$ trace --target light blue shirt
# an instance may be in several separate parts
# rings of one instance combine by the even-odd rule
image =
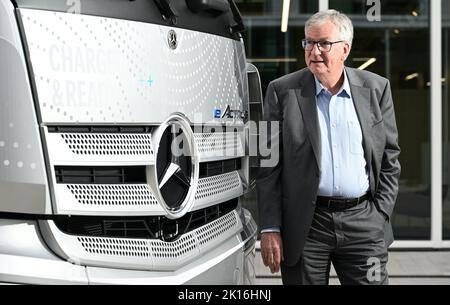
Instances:
[[[361,128],[354,105],[348,80],[346,73],[344,71],[344,82],[338,93],[333,96],[315,77],[316,93],[316,98],[320,131],[320,144],[321,148],[320,161],[320,180],[318,192],[318,196],[327,196],[353,198],[363,196],[369,189],[369,178],[366,169],[366,162],[364,155],[362,132]],[[261,233],[276,232],[280,232],[280,228],[274,227],[261,230]]]
[[[320,134],[321,155],[320,156],[320,180],[318,194],[320,196],[329,196],[353,198],[362,196],[369,190],[369,178],[366,169],[366,161],[364,157],[362,130],[355,109],[347,76],[344,71],[344,82],[340,90],[333,96],[315,77],[316,91],[316,96]]]

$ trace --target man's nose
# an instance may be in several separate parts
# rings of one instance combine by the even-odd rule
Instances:
[[[315,43],[312,50],[311,51],[315,56],[317,55],[321,55],[322,53],[320,49],[318,44],[316,43]]]

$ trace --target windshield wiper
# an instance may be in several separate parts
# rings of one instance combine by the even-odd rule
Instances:
[[[232,34],[239,33],[241,33],[245,31],[245,26],[244,26],[242,18],[238,8],[233,0],[228,0],[233,16],[234,22],[237,23],[233,25],[232,24],[230,29]]]
[[[174,26],[177,22],[178,13],[177,12],[171,5],[169,0],[153,0],[161,13],[164,20],[169,20]]]
[[[196,13],[204,11],[208,12],[214,15],[219,15],[229,11],[231,9],[227,0],[186,0],[186,3],[189,8],[195,13]]]

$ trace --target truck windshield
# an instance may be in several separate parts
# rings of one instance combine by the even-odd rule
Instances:
[[[71,13],[115,18],[150,23],[186,29],[218,35],[237,40],[240,38],[239,32],[243,31],[243,27],[242,20],[236,6],[232,0],[216,0],[212,1],[192,0],[133,0],[70,0],[66,1],[56,0],[14,0],[13,3],[19,8],[37,9]]]

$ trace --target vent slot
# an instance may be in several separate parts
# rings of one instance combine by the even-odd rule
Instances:
[[[236,132],[238,133],[243,131],[243,126],[234,126],[222,124],[206,125],[208,124],[195,124],[191,126],[191,127],[194,133],[200,133],[198,134],[205,133],[229,133]]]
[[[212,241],[231,228],[235,226],[237,222],[235,216],[234,218],[232,213],[222,218],[217,224],[209,224],[199,230],[197,234],[200,245],[202,246]]]
[[[158,232],[159,224],[158,217],[147,217],[146,219],[131,217],[127,218],[127,219],[113,218],[100,219],[96,217],[78,216],[72,216],[57,219],[55,222],[60,229],[64,232],[73,235],[91,236],[100,237],[131,238],[156,238],[155,233],[153,232]]]
[[[100,238],[92,238],[78,237],[77,239],[86,252],[91,254],[127,257],[146,258],[150,257],[150,250],[146,242],[141,240],[114,239]]]
[[[241,160],[242,159],[239,158],[235,159],[225,160],[221,161],[209,162],[200,163],[200,178],[202,178],[219,175],[242,169],[241,168]]]
[[[127,133],[133,134],[131,133],[144,134],[150,134],[153,128],[149,126],[48,126],[48,133],[112,133],[116,134]]]
[[[70,184],[65,185],[78,203],[91,208],[91,207],[100,206],[114,208],[137,206],[156,206],[159,204],[147,184],[123,184],[119,185],[101,184],[87,184],[89,185],[81,184]]]
[[[211,133],[195,133],[194,138],[198,146],[199,153],[215,154],[226,155],[236,153],[240,148],[241,143],[239,134],[234,132],[222,133],[215,132]]]
[[[55,174],[57,183],[68,184],[133,184],[146,183],[146,166],[109,167],[88,167],[66,166],[55,166]]]
[[[198,188],[194,199],[199,200],[204,199],[211,196],[218,196],[225,192],[234,190],[240,188],[240,180],[238,172],[234,171],[235,172],[228,173],[221,175],[215,176],[199,179]]]
[[[197,253],[197,246],[196,239],[194,234],[188,234],[173,242],[168,243],[161,241],[152,241],[151,245],[152,253],[155,259],[162,261],[159,263],[164,263],[164,260],[170,259],[177,260],[181,260]]]
[[[200,227],[210,223],[219,218],[236,209],[238,202],[238,198],[221,203],[215,206],[188,213],[184,216],[176,220],[170,220],[163,216],[147,216],[143,217],[139,216],[121,217],[112,216],[108,217],[88,216],[56,216],[54,219],[55,224],[62,232],[72,235],[92,237],[138,238],[158,239],[169,230],[171,225],[177,223],[178,231],[178,235],[174,236],[174,240],[181,235],[192,231]]]
[[[66,144],[73,153],[79,155],[149,155],[153,154],[153,150],[151,142],[151,134],[130,134],[132,133],[123,134],[113,133],[115,134],[105,133],[61,133],[60,135]]]
[[[213,221],[214,220],[221,217],[235,209],[237,206],[237,199],[233,199],[224,203],[203,209],[193,212],[190,220],[189,229],[193,230]]]

